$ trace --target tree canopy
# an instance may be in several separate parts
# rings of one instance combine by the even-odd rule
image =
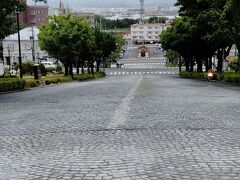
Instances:
[[[234,43],[240,48],[240,27],[240,20],[239,15],[240,5],[239,1],[231,0],[177,0],[176,6],[179,6],[179,10],[180,18],[175,19],[172,24],[172,27],[168,29],[161,34],[161,41],[163,48],[167,50],[170,49],[176,51],[184,60],[187,71],[193,71],[193,67],[195,63],[198,65],[197,71],[202,72],[202,65],[205,64],[207,70],[213,67],[212,58],[216,53],[218,58],[217,69],[221,73],[223,59],[228,55],[231,48]]]
[[[39,42],[40,48],[47,51],[50,56],[59,60],[64,64],[65,68],[65,75],[69,74],[73,75],[72,70],[74,65],[78,70],[80,65],[82,68],[82,73],[85,63],[90,68],[93,74],[93,64],[96,60],[98,66],[97,71],[99,69],[101,58],[108,59],[112,53],[114,53],[117,48],[116,44],[117,40],[115,36],[111,33],[99,30],[92,27],[88,21],[80,17],[77,17],[70,14],[63,16],[53,16],[49,17],[50,23],[46,25],[41,26],[39,36]]]

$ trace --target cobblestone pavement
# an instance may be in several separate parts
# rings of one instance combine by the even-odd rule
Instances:
[[[43,88],[39,88],[22,92],[0,95],[0,179],[106,179],[131,179],[135,180],[142,179],[240,179],[240,173],[240,100],[239,87],[218,84],[205,82],[180,79],[175,76],[137,75],[132,75],[122,78],[111,76],[100,80],[81,83],[70,83]]]

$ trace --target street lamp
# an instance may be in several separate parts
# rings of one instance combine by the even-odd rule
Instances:
[[[8,59],[7,57],[8,62],[7,63],[9,66],[9,72],[10,70],[11,63],[10,56],[10,51],[11,47],[9,46],[7,46],[8,54]]]
[[[18,56],[19,62],[19,66],[20,74],[20,78],[23,78],[23,72],[22,71],[23,67],[22,69],[22,64],[21,49],[20,34],[20,30],[19,19],[19,15],[20,13],[17,9],[15,12],[17,16],[17,25],[18,39],[19,53],[19,58]]]
[[[70,54],[71,52],[70,56],[72,59],[72,45],[73,35],[71,34],[70,33],[68,37],[69,43],[69,47],[70,45],[69,50],[70,48]],[[70,67],[70,74],[73,80],[73,64],[71,60]]]
[[[40,55],[39,54],[41,53],[37,52],[37,54],[38,64],[40,64]]]

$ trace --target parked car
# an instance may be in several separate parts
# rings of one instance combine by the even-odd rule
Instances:
[[[56,66],[53,62],[45,61],[40,63],[42,64],[46,67],[44,68],[56,68]]]
[[[110,67],[113,68],[117,68],[117,64],[114,62],[112,62]]]

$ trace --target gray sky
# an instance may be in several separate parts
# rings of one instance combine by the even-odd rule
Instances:
[[[70,8],[77,9],[81,8],[98,7],[102,8],[119,7],[134,7],[138,8],[140,3],[139,4],[139,0],[63,0],[61,1],[65,4],[68,4]],[[145,0],[146,7],[148,5],[167,6],[173,6],[173,4],[177,1],[175,0]],[[48,0],[49,4],[50,5],[59,4],[59,0]],[[34,0],[28,0],[29,2]]]

